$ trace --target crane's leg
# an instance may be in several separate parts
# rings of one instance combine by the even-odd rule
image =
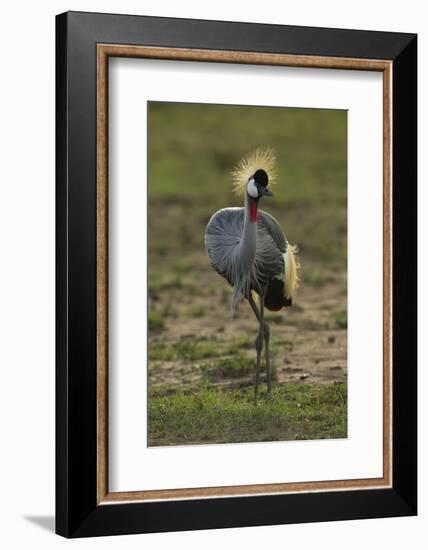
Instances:
[[[259,323],[260,321],[260,314],[256,304],[251,293],[250,294],[248,299],[250,304],[250,305],[253,310],[258,321]]]
[[[259,332],[255,342],[256,351],[257,355],[256,360],[255,390],[254,397],[254,402],[257,406],[258,398],[258,391],[260,376],[260,367],[261,353],[263,348],[264,330],[263,328],[264,324],[263,316],[264,318],[264,297],[260,296],[260,313],[258,310],[250,292],[249,302],[259,322]]]
[[[271,375],[270,352],[269,348],[270,334],[270,330],[269,325],[265,322],[263,325],[264,338],[265,344],[265,357],[267,376],[267,397],[270,398],[271,396]]]
[[[269,398],[271,395],[271,375],[270,352],[269,348],[270,334],[270,328],[268,324],[263,320],[264,316],[264,299],[261,303],[261,309],[263,317],[261,315],[253,298],[251,293],[249,297],[249,302],[257,319],[263,328],[263,335],[265,346],[265,358],[267,374],[267,394]],[[260,334],[259,334],[256,341],[256,351],[260,346]],[[262,346],[260,347],[260,354],[262,350]],[[257,376],[256,379],[257,382]]]

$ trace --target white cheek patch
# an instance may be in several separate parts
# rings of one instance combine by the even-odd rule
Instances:
[[[253,198],[258,198],[258,192],[257,187],[255,183],[254,179],[250,179],[247,186],[247,191],[249,195]]]

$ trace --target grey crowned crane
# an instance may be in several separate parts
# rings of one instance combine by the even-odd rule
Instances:
[[[259,323],[258,335],[255,342],[256,354],[256,365],[254,401],[257,405],[261,355],[264,345],[267,376],[267,393],[269,398],[271,391],[271,370],[269,349],[270,329],[264,318],[264,309],[277,311],[290,306],[298,283],[298,265],[295,247],[289,244],[277,220],[271,215],[259,208],[261,197],[273,197],[270,187],[276,179],[274,168],[275,157],[271,149],[258,149],[238,164],[233,173],[234,187],[235,192],[244,196],[244,207],[234,207],[224,208],[216,212],[209,221],[205,233],[205,247],[214,270],[227,280],[233,288],[231,309],[233,314],[241,297],[248,301]],[[254,293],[259,296],[259,305],[255,302]]]

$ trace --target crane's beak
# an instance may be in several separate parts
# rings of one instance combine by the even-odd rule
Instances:
[[[263,195],[265,196],[272,197],[274,196],[270,189],[267,186],[264,190],[264,191]]]

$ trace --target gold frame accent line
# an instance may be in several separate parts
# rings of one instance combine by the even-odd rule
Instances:
[[[97,503],[101,502],[108,494],[108,58],[101,49],[97,49],[97,142],[96,146],[97,156],[96,220],[97,228],[96,258],[97,272],[96,290],[97,300],[97,356],[96,360],[97,368]]]
[[[111,503],[153,501],[173,499],[208,498],[303,492],[384,488],[392,486],[392,261],[392,61],[329,57],[175,48],[98,44],[97,49],[97,503],[102,506]],[[383,72],[383,292],[383,474],[382,478],[262,484],[235,486],[117,492],[109,492],[108,487],[108,61],[109,57],[125,57],[154,59],[302,67],[374,71]]]

